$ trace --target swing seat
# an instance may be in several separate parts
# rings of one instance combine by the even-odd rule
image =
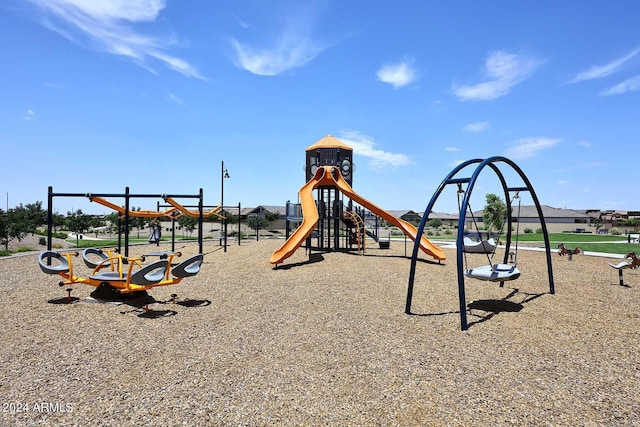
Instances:
[[[514,280],[518,278],[521,274],[520,270],[515,266],[507,264],[495,264],[493,265],[487,265],[465,270],[465,276],[476,279],[486,281],[498,282]]]
[[[478,242],[473,240],[468,237],[463,237],[463,248],[464,252],[469,253],[484,253],[486,254],[494,252],[496,248],[496,244],[493,238],[486,240],[482,240]]]

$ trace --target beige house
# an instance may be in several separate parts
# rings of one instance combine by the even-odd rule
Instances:
[[[568,209],[556,208],[546,205],[541,205],[542,214],[545,220],[547,231],[551,233],[566,232],[577,232],[596,233],[596,227],[593,221],[593,216],[589,215],[582,211]],[[512,230],[519,229],[520,234],[524,232],[525,228],[528,228],[535,232],[541,227],[540,221],[535,205],[521,205],[518,213],[518,206],[512,206],[512,217],[514,221],[512,225]],[[483,228],[483,210],[479,210],[472,213],[479,228]],[[472,216],[467,215],[465,228],[470,230],[475,228]]]

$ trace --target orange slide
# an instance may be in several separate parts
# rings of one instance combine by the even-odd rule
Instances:
[[[405,221],[390,214],[357,194],[344,179],[340,173],[338,168],[330,166],[319,167],[313,178],[302,187],[299,192],[300,201],[302,206],[303,222],[282,246],[271,255],[270,264],[279,264],[292,255],[295,251],[313,231],[319,218],[313,194],[313,190],[319,186],[334,186],[342,193],[354,201],[397,227],[406,235],[415,241],[418,230],[412,225]],[[446,259],[445,253],[422,235],[420,242],[421,250],[435,259],[442,260]],[[332,175],[335,169],[337,179]]]

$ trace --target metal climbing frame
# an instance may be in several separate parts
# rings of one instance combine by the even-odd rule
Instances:
[[[116,197],[125,199],[124,215],[125,241],[125,251],[124,256],[128,258],[129,240],[129,236],[130,198],[159,198],[163,199],[167,202],[177,198],[198,198],[198,233],[199,253],[203,253],[203,241],[202,237],[203,233],[203,190],[201,187],[198,195],[180,195],[158,194],[131,194],[127,186],[124,194],[109,194],[87,193],[53,193],[53,186],[48,186],[48,223],[47,250],[51,251],[52,233],[53,203],[54,197],[85,197],[90,199],[93,197],[108,198],[112,198]],[[120,237],[119,240],[118,248],[120,252]]]
[[[347,210],[343,212],[343,218],[350,220],[355,226],[355,230],[354,237],[357,247],[357,251],[362,252],[363,256],[365,252],[365,245],[366,237],[364,223],[362,217],[353,211]]]
[[[503,188],[507,207],[507,224],[512,224],[512,213],[510,192],[529,192],[535,204],[543,233],[546,251],[546,258],[549,282],[549,294],[555,294],[550,248],[547,229],[542,212],[541,206],[530,182],[521,169],[509,159],[499,156],[495,156],[485,159],[474,159],[464,162],[453,169],[441,183],[431,199],[425,210],[418,228],[417,235],[422,235],[429,216],[438,198],[446,186],[452,184],[467,184],[465,195],[460,208],[457,238],[456,242],[457,248],[457,267],[460,313],[461,330],[466,330],[468,326],[467,322],[463,246],[464,228],[466,220],[466,214],[470,196],[479,174],[488,165],[497,175]],[[411,307],[415,277],[416,264],[419,246],[414,244],[411,261],[405,310],[405,314],[411,314]],[[516,171],[524,183],[526,187],[508,187],[504,176],[498,167],[496,163],[505,163]],[[466,167],[475,163],[479,163],[471,177],[461,178],[456,178],[457,173]],[[504,264],[508,264],[508,256],[511,243],[511,227],[507,226],[506,247],[504,257]]]

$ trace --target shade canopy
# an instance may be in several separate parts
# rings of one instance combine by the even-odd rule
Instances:
[[[332,149],[338,148],[344,150],[353,151],[353,149],[342,141],[330,135],[327,135],[316,142],[304,151],[311,151],[321,149],[333,148]]]

